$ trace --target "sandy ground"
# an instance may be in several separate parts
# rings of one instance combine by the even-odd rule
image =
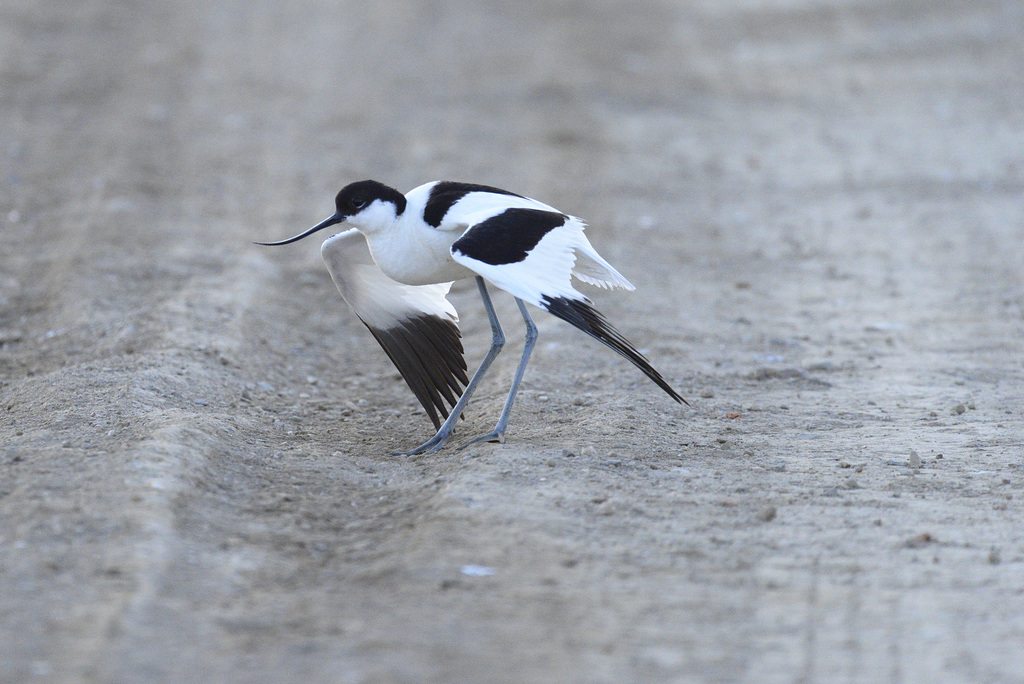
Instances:
[[[9,0],[0,11],[0,663],[0,681],[457,682],[1024,682],[1024,6],[1014,2],[853,1],[345,3],[312,0],[46,3]],[[639,287],[636,293],[591,292],[597,304],[692,402],[679,408],[626,362],[548,315],[536,315],[542,333],[505,443],[412,458],[390,455],[430,436],[431,424],[372,339],[339,299],[319,258],[318,239],[269,250],[250,241],[287,237],[327,215],[340,185],[371,176],[404,189],[438,178],[487,182],[544,200],[587,219],[596,247]],[[458,438],[490,430],[518,358],[522,327],[510,298],[498,297],[511,342],[469,409]],[[473,286],[455,286],[471,367],[483,356],[490,334]]]

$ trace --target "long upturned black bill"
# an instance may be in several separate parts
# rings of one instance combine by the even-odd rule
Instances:
[[[256,241],[255,244],[266,246],[278,246],[293,243],[321,230],[330,226],[343,222],[346,218],[336,213],[335,214],[304,232],[291,238],[275,242],[262,242]]]

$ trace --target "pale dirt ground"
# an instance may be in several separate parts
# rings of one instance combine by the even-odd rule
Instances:
[[[484,2],[36,2],[9,0],[0,11],[0,444],[0,677],[3,681],[462,682],[1024,682],[1024,6],[1014,2]],[[406,189],[436,177],[487,182],[534,196],[589,219],[592,242],[639,287],[636,293],[593,292],[596,302],[693,403],[680,409],[626,362],[553,318],[538,314],[541,337],[505,443],[416,458],[389,455],[431,435],[430,423],[371,338],[335,294],[313,240],[271,251],[249,241],[286,237],[324,217],[339,186],[369,176]],[[491,429],[518,357],[521,328],[509,298],[498,298],[511,343],[468,411],[462,438]],[[490,337],[473,287],[455,288],[472,365]]]

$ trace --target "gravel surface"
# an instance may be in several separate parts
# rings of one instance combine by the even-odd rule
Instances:
[[[701,1],[616,3],[466,2],[39,2],[7,0],[0,20],[0,472],[0,682],[725,682],[1024,682],[1024,9],[1016,2]],[[540,337],[504,443],[411,458],[391,455],[431,436],[431,424],[372,338],[335,293],[314,239],[272,250],[251,243],[290,236],[327,215],[342,184],[371,177],[405,190],[433,178],[484,182],[535,197],[588,220],[590,240],[638,289],[633,293],[590,291],[596,303],[693,405],[680,408],[626,362],[553,317],[537,313]],[[522,326],[510,297],[495,297],[510,342],[471,404],[456,439],[491,430],[518,359]],[[484,355],[491,334],[470,281],[454,287],[471,367]]]

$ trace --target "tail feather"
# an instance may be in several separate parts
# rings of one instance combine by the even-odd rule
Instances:
[[[630,291],[635,290],[634,286],[596,251],[581,231],[578,236],[578,242],[575,247],[576,260],[572,272],[575,277],[589,284],[608,289],[620,288]]]
[[[676,401],[689,406],[688,402],[673,389],[643,355],[585,299],[553,298],[545,296],[541,306],[550,313],[571,324],[590,336],[598,340],[626,358]]]

